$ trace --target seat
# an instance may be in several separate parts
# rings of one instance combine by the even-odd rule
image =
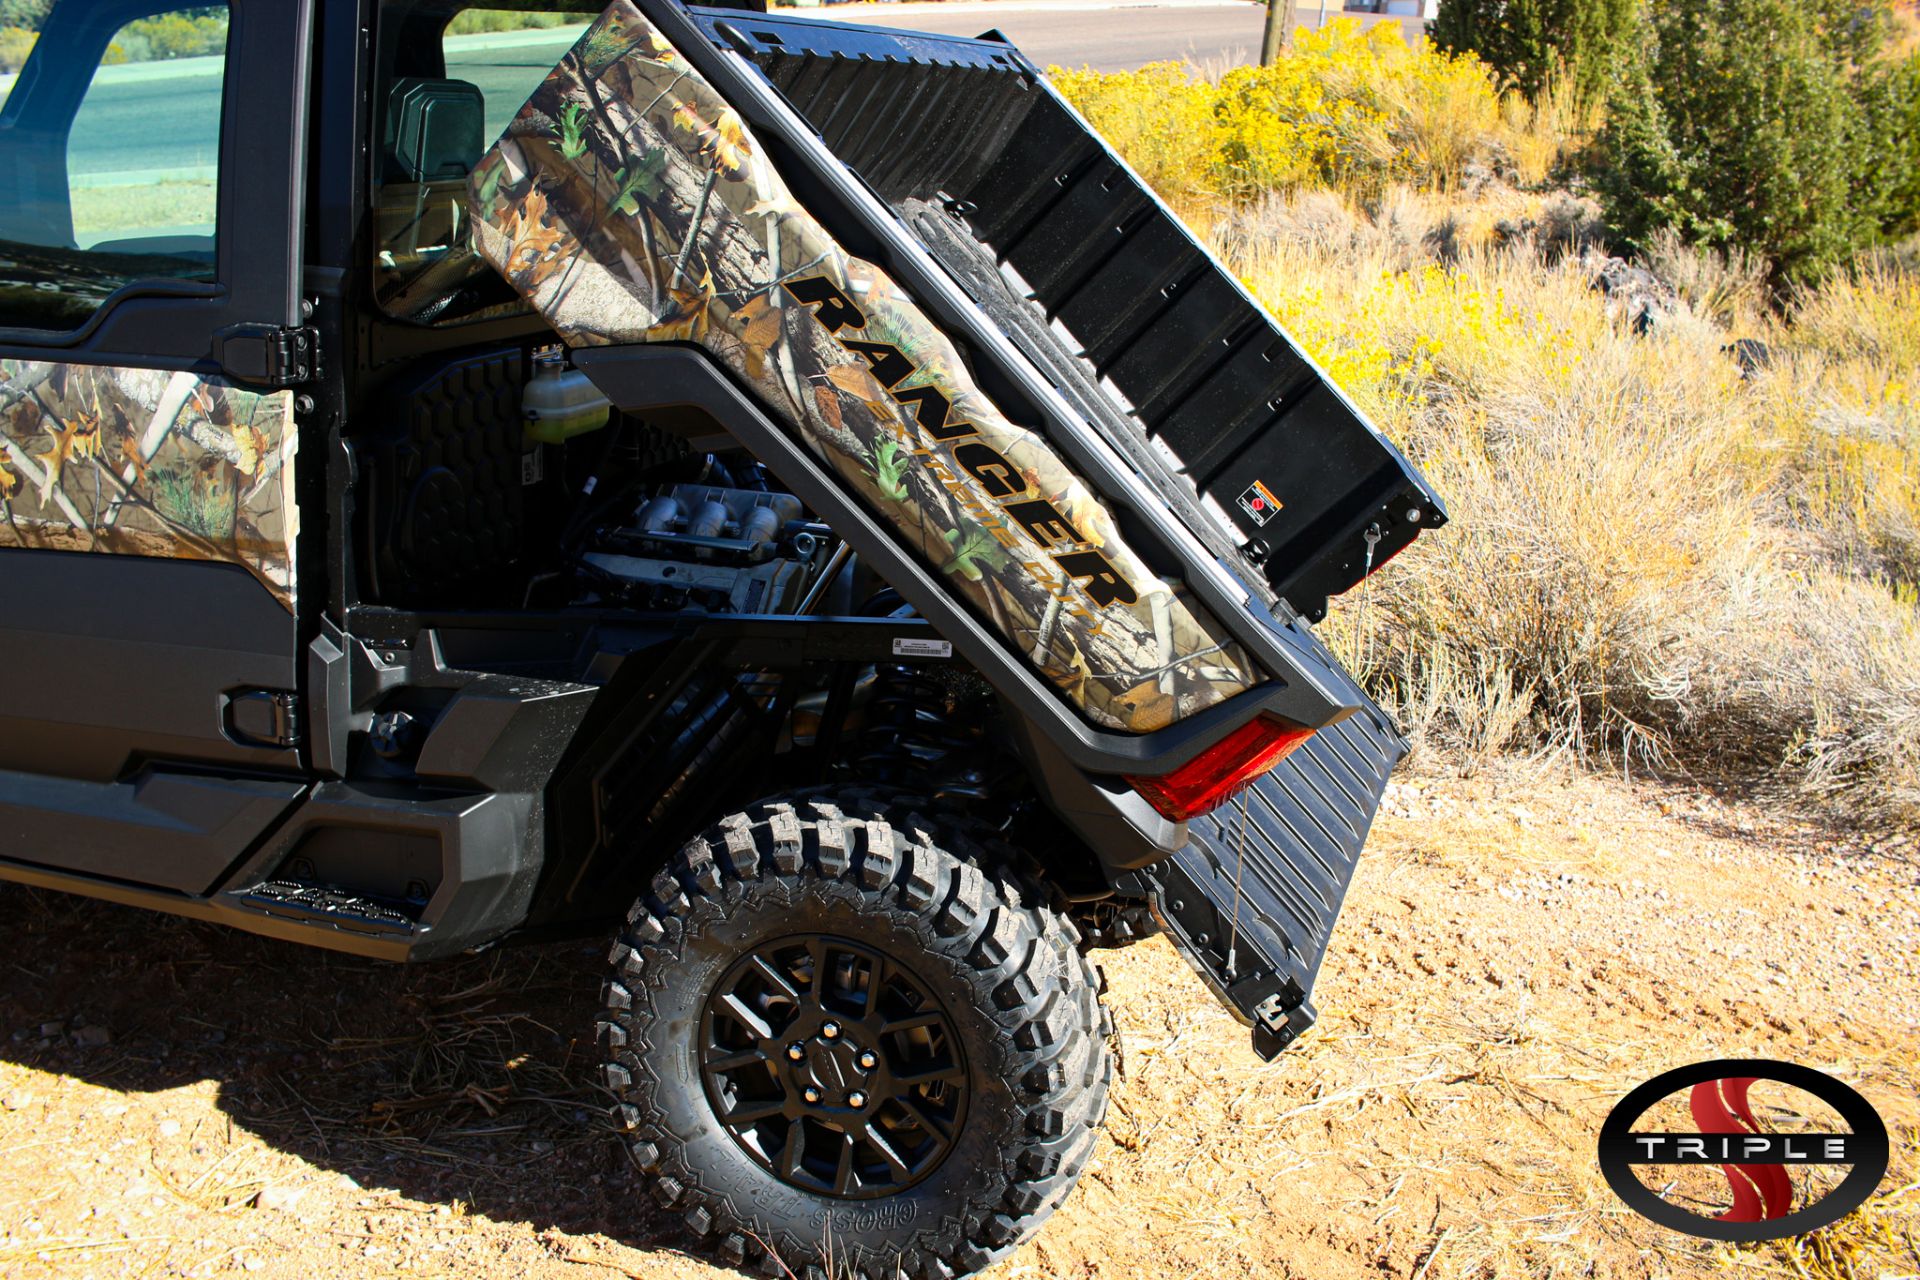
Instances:
[[[375,198],[376,301],[389,314],[429,324],[456,310],[467,316],[516,304],[516,297],[492,278],[493,272],[472,253],[466,216],[467,178],[485,150],[485,100],[477,85],[454,79],[403,77],[393,83],[386,117],[384,180]]]

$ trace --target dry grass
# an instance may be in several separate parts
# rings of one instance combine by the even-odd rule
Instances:
[[[1653,234],[1646,256],[1646,266],[1674,288],[1695,314],[1731,332],[1753,332],[1766,325],[1772,305],[1765,260],[1732,247],[1726,250],[1698,249],[1687,245],[1669,228]]]
[[[1604,112],[1598,103],[1581,101],[1570,74],[1551,73],[1537,98],[1530,103],[1522,93],[1510,92],[1502,100],[1504,147],[1516,181],[1527,187],[1538,187],[1546,183],[1567,159],[1588,147],[1604,123]]]
[[[1341,636],[1425,743],[1474,761],[1511,746],[1567,751],[1589,760],[1780,770],[1808,793],[1877,817],[1920,813],[1920,625],[1914,595],[1920,560],[1920,275],[1887,256],[1800,298],[1784,318],[1764,311],[1751,263],[1660,245],[1653,264],[1680,288],[1682,304],[1641,336],[1591,286],[1597,268],[1580,204],[1514,195],[1445,204],[1402,191],[1363,211],[1326,192],[1276,199],[1221,224],[1216,237],[1229,261],[1328,370],[1407,449],[1450,503],[1455,521],[1372,582],[1368,637]],[[1746,375],[1727,349],[1737,336],[1764,342],[1770,362]],[[1351,607],[1335,613],[1334,632],[1354,626]]]
[[[188,180],[129,186],[78,187],[72,193],[72,215],[76,231],[83,242],[112,237],[112,233],[171,227],[212,226],[216,218],[217,188],[213,180]]]

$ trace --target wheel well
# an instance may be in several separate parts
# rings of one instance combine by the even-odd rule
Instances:
[[[1007,717],[1015,715],[974,670],[960,662],[933,667],[850,659],[783,672],[715,662],[710,644],[686,640],[657,654],[630,655],[602,693],[548,788],[547,859],[529,925],[603,919],[653,878],[685,840],[715,818],[776,793],[859,784],[897,790],[936,810],[983,824],[1029,855],[1035,869],[1072,901],[1105,897],[1110,891],[1102,863],[1085,841],[1046,804]]]

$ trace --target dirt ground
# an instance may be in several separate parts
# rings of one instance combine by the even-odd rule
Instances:
[[[1277,1062],[1263,1065],[1163,940],[1105,958],[1123,1051],[1106,1137],[1076,1197],[996,1277],[1377,1277],[1794,1275],[1884,1277],[1920,1274],[1920,834],[1844,832],[1696,788],[1531,771],[1396,785],[1364,862],[1317,993],[1321,1023]],[[603,948],[579,943],[512,949],[414,971],[387,968],[101,904],[0,887],[0,1275],[18,1277],[259,1275],[270,1280],[423,1274],[580,1280],[612,1275],[721,1280],[636,1193],[589,1084],[591,1010]],[[1840,1075],[1879,1107],[1894,1135],[1894,1165],[1877,1199],[1837,1227],[1791,1246],[1711,1247],[1645,1224],[1619,1206],[1594,1167],[1594,1137],[1607,1108],[1633,1085],[1670,1066],[1721,1055],[1790,1058]]]

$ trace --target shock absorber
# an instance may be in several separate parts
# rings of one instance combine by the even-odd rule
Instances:
[[[863,725],[846,758],[857,777],[935,797],[986,799],[993,782],[985,763],[983,733],[964,708],[958,708],[950,674],[941,670],[885,664],[875,669]]]

